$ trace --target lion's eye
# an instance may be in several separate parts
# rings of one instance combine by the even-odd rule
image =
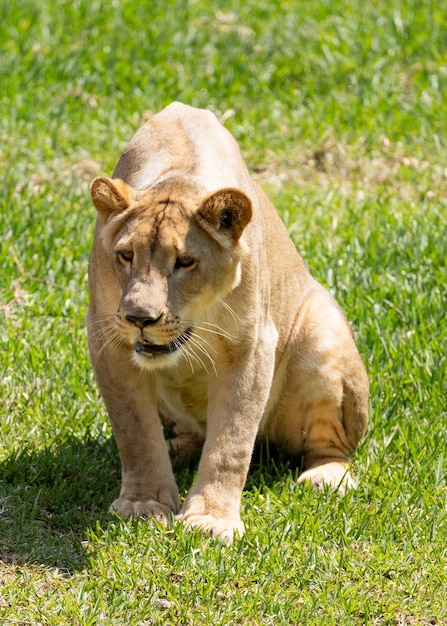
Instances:
[[[188,256],[180,256],[176,258],[175,269],[183,268],[186,269],[192,269],[197,265],[197,261],[193,258]]]
[[[134,254],[133,251],[132,251],[120,250],[122,251],[118,251],[117,255],[120,262],[125,265],[131,263],[133,259]]]

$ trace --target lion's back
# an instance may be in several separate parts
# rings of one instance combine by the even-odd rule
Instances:
[[[214,114],[207,110],[195,108],[175,101],[146,122],[137,132],[128,144],[115,169],[113,177],[122,179],[135,189],[143,190],[166,179],[180,175],[188,177],[205,190],[211,192],[224,187],[237,187],[249,194],[253,192],[253,184],[235,139],[222,125]]]

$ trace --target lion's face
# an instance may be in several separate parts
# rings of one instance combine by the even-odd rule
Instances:
[[[224,298],[239,281],[241,252],[243,247],[240,237],[251,216],[251,205],[247,197],[237,190],[225,189],[206,198],[201,190],[179,180],[160,184],[145,192],[136,192],[121,181],[101,177],[92,182],[92,197],[104,223],[102,234],[103,245],[119,289],[119,300],[113,313],[113,323],[110,327],[116,341],[133,349],[133,358],[141,367],[150,368],[173,364],[181,353],[188,350],[188,344],[193,341],[196,326],[211,307]]]

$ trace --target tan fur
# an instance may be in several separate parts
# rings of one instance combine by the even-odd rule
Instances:
[[[245,530],[240,517],[240,499],[256,439],[266,438],[303,457],[306,468],[299,480],[309,480],[316,486],[327,484],[344,489],[354,484],[348,470],[348,460],[367,426],[368,380],[348,324],[331,295],[310,276],[271,203],[249,175],[235,141],[211,113],[174,103],[152,118],[136,133],[119,161],[112,178],[96,177],[91,189],[98,216],[89,270],[90,304],[87,317],[90,353],[97,379],[109,413],[122,464],[122,492],[112,506],[120,515],[152,515],[162,519],[179,511],[179,498],[159,415],[174,427],[177,436],[170,447],[185,454],[203,441],[203,449],[196,480],[177,517],[228,541]]]

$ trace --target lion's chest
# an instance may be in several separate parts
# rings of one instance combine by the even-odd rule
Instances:
[[[185,430],[204,434],[206,429],[207,403],[207,397],[208,393],[207,384],[207,376],[202,376],[196,372],[193,374],[177,368],[174,372],[165,372],[160,373],[157,383],[157,387],[159,399],[164,407],[168,409],[168,419],[172,419],[176,425]]]

